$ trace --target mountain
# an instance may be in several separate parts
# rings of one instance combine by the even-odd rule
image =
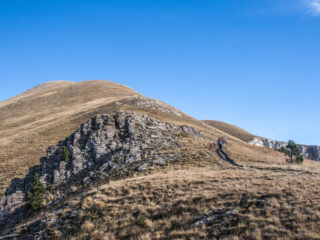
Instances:
[[[194,128],[184,125],[180,127],[151,118],[144,114],[138,114],[133,111],[119,112],[113,115],[98,115],[82,125],[77,131],[55,146],[50,146],[47,150],[47,156],[40,159],[40,166],[31,167],[25,179],[14,178],[6,192],[6,197],[0,203],[0,225],[7,225],[8,218],[12,220],[14,216],[19,216],[18,212],[25,211],[24,198],[32,188],[31,184],[34,175],[39,176],[41,182],[45,187],[55,191],[63,191],[65,195],[73,186],[87,184],[101,180],[110,178],[114,173],[129,174],[129,170],[133,170],[144,171],[153,166],[164,165],[168,162],[178,160],[182,155],[179,151],[179,141],[180,137],[194,136],[200,138],[205,138],[202,134]],[[48,205],[60,198],[61,196],[57,194],[50,194],[46,201]],[[68,157],[64,156],[64,151],[68,152]]]
[[[288,142],[279,141],[257,136],[246,131],[236,126],[226,123],[220,121],[212,120],[204,120],[205,123],[213,127],[231,135],[248,143],[252,145],[270,148],[276,150],[281,150],[281,148],[286,146]],[[309,145],[297,144],[303,157],[311,160],[320,161],[320,146],[313,145]]]
[[[246,134],[236,135],[193,118],[166,103],[145,97],[127,87],[106,81],[88,81],[79,83],[65,82],[46,83],[4,102],[0,103],[1,111],[6,111],[6,116],[1,119],[2,123],[0,143],[5,155],[1,168],[7,179],[1,178],[5,194],[0,199],[0,239],[320,239],[319,190],[319,162],[306,160],[300,165],[287,163],[284,154],[273,149],[251,145],[241,138]],[[221,135],[227,136],[228,143],[221,152],[217,147],[216,140]],[[35,202],[37,207],[32,209],[30,204]]]
[[[253,140],[256,136],[236,126],[223,122],[215,120],[204,120],[205,123],[211,126],[237,138],[245,142],[249,142]]]
[[[31,166],[38,164],[39,158],[45,154],[45,149],[49,146],[54,144],[76,130],[82,123],[99,114],[113,113],[119,110],[136,110],[142,113],[146,112],[151,115],[155,115],[164,119],[168,118],[172,122],[188,123],[192,125],[199,125],[200,123],[176,109],[158,100],[147,98],[133,90],[125,86],[107,81],[86,81],[77,83],[64,81],[54,81],[45,83],[31,89],[15,97],[0,103],[0,196],[1,196],[13,177],[23,177]]]

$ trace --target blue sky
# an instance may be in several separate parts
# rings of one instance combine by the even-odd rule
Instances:
[[[160,99],[199,119],[214,119],[224,121],[241,127],[258,135],[281,140],[292,139],[300,143],[320,145],[320,114],[319,110],[320,98],[320,0],[144,0],[90,0],[85,1],[55,0],[38,1],[0,0],[0,102],[38,84],[53,80],[64,80],[79,81],[93,79],[105,79],[125,84],[147,96]]]

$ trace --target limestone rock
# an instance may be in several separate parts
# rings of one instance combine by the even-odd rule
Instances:
[[[184,126],[181,126],[182,133],[183,131],[184,133],[189,135],[193,135],[204,138],[204,137],[201,132],[200,132],[194,128],[190,127],[186,125],[182,125]]]
[[[179,140],[176,136],[182,132],[186,135],[192,135],[198,137],[204,137],[200,132],[193,128],[188,126],[179,127],[132,111],[120,112],[113,115],[109,114],[99,115],[82,124],[78,130],[63,141],[61,141],[55,146],[50,146],[47,150],[47,156],[40,159],[40,165],[30,168],[29,172],[24,179],[13,179],[6,192],[6,197],[0,201],[0,229],[6,218],[25,205],[25,197],[31,187],[32,178],[35,173],[38,174],[41,183],[47,188],[47,192],[54,186],[54,190],[64,193],[52,200],[52,193],[50,198],[52,202],[58,201],[63,198],[65,192],[63,187],[78,184],[88,185],[93,181],[98,180],[100,176],[107,176],[116,171],[124,171],[133,163],[136,170],[141,171],[145,170],[152,165],[164,165],[169,161],[173,161],[180,157],[178,154],[174,154],[174,149],[179,146]],[[68,156],[64,153],[67,148]]]
[[[150,166],[150,164],[149,163],[145,163],[141,165],[137,168],[137,172],[138,170],[139,172],[147,170]]]
[[[263,145],[264,147],[264,144],[262,140],[260,138],[256,137],[252,140],[248,142],[250,143],[249,144],[256,146],[262,147]]]
[[[255,137],[254,139],[248,142],[249,144],[257,146],[264,146],[273,149],[278,150],[278,151],[287,146],[287,142],[280,141],[268,139],[269,138]],[[309,159],[317,161],[320,161],[320,146],[314,146],[297,144],[303,157]]]
[[[152,164],[157,165],[166,165],[166,161],[162,158],[158,158],[152,162],[154,163]]]
[[[306,158],[313,160],[320,161],[320,146],[314,146],[302,145],[298,145],[298,146],[300,149],[302,156],[304,156]]]
[[[209,225],[215,223],[219,223],[222,225],[226,224],[229,221],[230,217],[236,216],[239,212],[239,210],[235,209],[228,210],[222,209],[216,209],[218,210],[208,212],[201,216],[193,220],[193,222],[191,225],[191,227],[200,227],[204,225]]]

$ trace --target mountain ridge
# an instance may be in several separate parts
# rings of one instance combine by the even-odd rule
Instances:
[[[288,142],[275,140],[263,137],[257,136],[241,128],[224,122],[213,120],[202,120],[206,123],[220,130],[240,139],[249,144],[262,147],[265,147],[279,151],[280,151],[282,147],[286,147],[287,143]],[[316,161],[320,161],[320,146],[315,145],[297,144],[303,157],[312,160]]]
[[[142,113],[147,113],[161,119],[180,125],[186,124],[203,127],[202,123],[195,119],[183,113],[177,109],[161,101],[145,97],[130,88],[120,84],[116,84],[109,81],[99,80],[98,81],[68,82],[49,82],[27,91],[23,94],[0,103],[0,188],[0,195],[2,195],[10,180],[14,177],[23,177],[27,172],[29,167],[38,164],[38,159],[45,154],[45,149],[56,142],[75,131],[82,123],[99,114],[112,113],[122,110],[135,110]]]
[[[251,145],[241,139],[198,120],[163,102],[139,95],[127,88],[103,81],[72,84],[57,91],[47,86],[45,92],[43,86],[11,102],[10,108],[0,108],[8,111],[0,120],[0,156],[3,160],[0,164],[2,191],[6,188],[5,197],[0,196],[0,238],[29,239],[215,239],[311,239],[315,240],[320,238],[319,224],[320,220],[318,208],[320,201],[318,194],[320,162],[306,160],[301,164],[288,164],[283,153],[269,148]],[[27,202],[32,200],[30,186],[36,173],[44,188],[38,211],[28,208]],[[217,154],[217,138],[223,135],[228,138],[228,144]]]

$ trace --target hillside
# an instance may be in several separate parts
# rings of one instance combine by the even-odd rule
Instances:
[[[256,136],[236,126],[223,122],[215,120],[204,120],[205,123],[213,127],[231,135],[245,142],[249,142],[255,138]]]
[[[318,208],[320,201],[318,190],[320,164],[308,161],[301,165],[287,165],[282,154],[267,148],[255,147],[231,139],[228,148],[224,150],[236,164],[232,165],[214,154],[216,146],[212,143],[216,136],[208,130],[202,132],[187,125],[179,126],[131,111],[127,111],[109,115],[98,115],[81,125],[79,129],[56,145],[47,148],[47,156],[40,159],[40,166],[31,167],[25,179],[14,180],[6,192],[6,197],[0,200],[0,236],[21,239],[207,239],[215,238],[238,239],[319,239],[320,233],[318,224],[320,219]],[[36,172],[46,189],[41,211],[34,212],[26,207],[24,198],[30,190],[33,177]],[[62,156],[64,145],[71,152],[66,161]]]
[[[94,115],[98,108],[132,96],[140,96],[134,91],[121,85],[105,81],[92,81],[77,83],[61,81],[49,82],[31,89],[15,97],[0,103],[0,166],[1,175],[0,182],[0,192],[2,195],[5,188],[13,177],[20,177],[25,175],[29,167],[38,163],[40,157],[44,155],[46,147],[55,143],[75,130],[89,116]]]
[[[4,157],[1,164],[2,192],[6,195],[0,198],[0,239],[191,239],[320,239],[319,185],[320,162],[306,160],[300,165],[288,164],[283,154],[272,149],[248,144],[245,140],[250,134],[230,126],[223,130],[219,125],[212,126],[191,117],[163,102],[145,97],[127,87],[106,81],[76,82],[52,82],[41,85],[0,104],[1,116],[0,143]],[[32,211],[27,205],[35,172],[45,188],[40,210]],[[228,136],[228,144],[221,153],[217,150],[216,139],[222,135]]]
[[[48,146],[53,145],[73,132],[84,122],[93,117],[99,114],[113,113],[119,110],[135,110],[142,113],[147,113],[152,116],[177,124],[186,124],[200,126],[204,124],[188,116],[173,107],[158,100],[147,98],[133,90],[125,86],[107,81],[99,81],[86,81],[77,83],[65,81],[57,81],[44,83],[25,92],[13,98],[0,102],[0,196],[3,195],[5,189],[9,184],[11,179],[15,177],[23,177],[28,171],[29,167],[39,164],[39,158],[45,155],[45,151]]]
[[[252,145],[263,147],[265,147],[276,150],[281,150],[281,148],[286,146],[288,142],[279,141],[257,136],[250,133],[238,127],[224,122],[213,120],[204,120],[205,123],[234,137]],[[312,145],[308,145],[298,144],[301,153],[304,158],[316,161],[320,161],[320,146]]]

